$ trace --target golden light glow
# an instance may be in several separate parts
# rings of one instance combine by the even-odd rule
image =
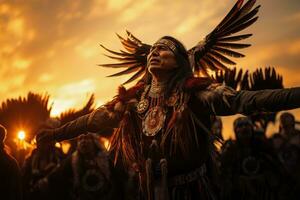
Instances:
[[[13,1],[0,1],[0,14],[3,19],[0,24],[1,33],[0,38],[0,76],[2,81],[0,87],[0,103],[9,98],[16,98],[25,94],[30,90],[41,94],[46,93],[50,95],[50,103],[54,103],[50,115],[54,117],[71,108],[78,109],[82,107],[86,101],[87,94],[96,93],[97,107],[110,100],[115,96],[119,84],[123,83],[129,77],[104,78],[109,75],[120,71],[116,69],[97,68],[97,64],[112,63],[116,61],[102,56],[107,52],[99,47],[100,43],[113,50],[123,49],[114,35],[115,31],[124,37],[126,28],[144,42],[150,45],[163,35],[171,35],[183,42],[188,50],[213,30],[234,4],[236,0],[213,1],[209,0],[197,1],[193,0],[181,1],[165,1],[151,0],[147,1],[127,0],[95,0],[88,4],[83,4],[78,1],[61,0],[68,10],[61,10],[58,1],[38,1],[28,0],[18,4]],[[258,67],[273,66],[284,78],[284,87],[300,86],[299,72],[300,38],[299,29],[300,11],[294,8],[300,4],[294,0],[285,1],[259,1],[256,5],[262,5],[258,15],[261,16],[257,22],[241,34],[254,33],[252,37],[243,42],[254,45],[240,52],[247,56],[240,59],[236,58],[237,67],[252,71]],[[232,124],[235,117],[227,117],[224,123],[227,138],[233,135]],[[300,108],[296,114],[296,118],[300,118]],[[69,23],[73,20],[81,23]],[[47,21],[47,29],[45,25],[44,21]],[[283,19],[276,21],[272,19]],[[14,138],[20,141],[18,137]]]
[[[23,70],[28,68],[30,66],[31,62],[30,60],[25,60],[27,59],[18,58],[20,59],[17,59],[13,61],[13,66],[17,69],[22,70],[23,68]]]
[[[71,148],[71,144],[68,142],[62,142],[61,145],[62,150],[64,154],[67,154],[70,148]]]
[[[61,144],[57,142],[55,143],[55,147],[60,148],[61,148]]]
[[[24,140],[26,135],[24,130],[20,130],[18,133],[18,139],[20,140]]]
[[[104,146],[106,149],[107,150],[111,149],[110,148],[110,143],[108,139],[104,137],[100,137],[100,141]]]
[[[104,143],[105,148],[108,150],[110,149],[110,144],[109,140],[106,140]]]

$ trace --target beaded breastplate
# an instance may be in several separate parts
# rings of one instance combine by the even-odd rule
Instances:
[[[136,107],[137,114],[138,112],[142,118],[143,135],[148,136],[154,136],[158,133],[165,127],[167,111],[170,107],[174,109],[181,103],[179,102],[183,102],[183,93],[180,93],[176,91],[173,92],[170,97],[166,99],[162,96],[156,96],[149,94],[150,86],[151,85],[147,85],[145,88],[144,92],[142,93],[141,98]]]

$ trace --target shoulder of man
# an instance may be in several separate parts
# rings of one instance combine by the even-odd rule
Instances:
[[[213,104],[211,103],[216,100],[220,100],[224,102],[229,108],[230,106],[229,99],[237,94],[237,91],[230,87],[223,84],[217,83],[212,79],[208,77],[209,78],[203,78],[205,77],[199,78],[193,78],[195,77],[188,79],[185,84],[185,91],[189,91],[195,95],[198,99],[199,100],[205,104],[208,105],[212,106],[212,110],[215,110]]]
[[[118,93],[114,98],[113,100],[109,102],[105,105],[106,107],[107,108],[111,110],[115,110],[117,106],[118,107],[124,107],[121,105],[125,105],[133,101],[137,101],[137,100],[141,94],[142,90],[143,91],[145,84],[142,82],[141,82],[127,89],[123,86],[121,85],[118,89]],[[121,108],[117,108],[117,110],[121,110]]]
[[[185,91],[191,92],[195,92],[207,89],[215,82],[210,78],[208,77],[191,77],[187,79],[186,80],[184,84],[184,87],[183,87]]]
[[[143,82],[140,82],[135,85],[127,89],[123,86],[120,86],[118,90],[118,93],[117,98],[120,100],[124,102],[128,101],[134,98],[138,98],[138,97],[143,90],[145,85]]]

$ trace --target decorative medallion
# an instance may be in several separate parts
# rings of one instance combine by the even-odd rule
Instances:
[[[166,118],[166,114],[164,110],[159,106],[155,106],[148,111],[145,118],[143,122],[143,133],[147,136],[154,136],[161,130],[164,125],[165,120]]]
[[[242,163],[242,167],[245,174],[250,175],[254,175],[258,173],[260,169],[260,163],[256,158],[252,156],[249,156],[245,158]]]
[[[137,108],[137,112],[141,114],[143,113],[148,109],[149,105],[149,100],[147,99],[141,99],[137,105],[136,110]]]
[[[289,145],[285,145],[279,152],[279,159],[287,166],[296,166],[299,161],[299,148],[295,145],[287,144]]]
[[[105,180],[103,176],[95,169],[90,169],[88,170],[87,170],[82,179],[83,188],[87,191],[94,192],[100,190],[105,184]]]

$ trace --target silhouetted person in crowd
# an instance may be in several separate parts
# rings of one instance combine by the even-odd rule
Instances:
[[[55,141],[48,143],[43,143],[37,142],[37,148],[33,150],[32,154],[27,158],[24,164],[22,170],[23,178],[24,200],[37,200],[44,199],[42,200],[52,199],[50,193],[45,188],[46,183],[47,179],[46,179],[48,175],[54,171],[59,166],[61,162],[64,157],[63,152],[59,149],[55,147]],[[53,119],[49,119],[43,124],[42,124],[40,128],[53,128],[59,126],[59,121]]]
[[[285,112],[280,116],[280,120],[279,133],[274,134],[271,139],[273,145],[277,152],[281,162],[283,163],[288,172],[294,175],[297,175],[294,173],[300,174],[299,170],[300,164],[300,131],[296,129],[295,128],[295,119],[293,115],[291,113]]]
[[[118,190],[119,186],[114,182],[117,178],[112,170],[113,168],[109,158],[108,152],[100,142],[98,136],[90,133],[86,135],[81,135],[78,139],[77,150],[69,157],[68,157],[58,169],[48,177],[49,188],[57,195],[54,199],[73,200],[96,200],[100,199],[103,200],[122,199],[122,193]]]
[[[291,180],[289,180],[295,184],[293,189],[299,191],[300,187],[300,131],[295,128],[295,117],[291,113],[285,112],[281,114],[280,119],[279,133],[274,134],[271,139],[273,145],[280,160],[288,173]]]
[[[7,134],[6,130],[4,126],[0,125],[0,199],[7,200],[20,200],[22,199],[21,176],[19,167],[17,161],[5,151],[5,146],[4,142]]]
[[[282,171],[280,167],[280,163],[271,147],[266,140],[261,137],[259,133],[257,136],[252,123],[248,117],[240,117],[234,121],[234,130],[236,139],[235,141],[231,140],[226,142],[221,159],[221,173],[222,199],[227,200],[235,199],[244,200],[268,200],[279,199],[281,194],[279,190],[281,181],[283,176]]]
[[[297,130],[295,127],[295,116],[288,112],[285,112],[281,114],[280,119],[279,132],[273,135],[271,139],[272,139],[273,144],[276,149],[280,149],[285,142],[287,142],[293,144],[297,146],[300,146],[300,130]]]

